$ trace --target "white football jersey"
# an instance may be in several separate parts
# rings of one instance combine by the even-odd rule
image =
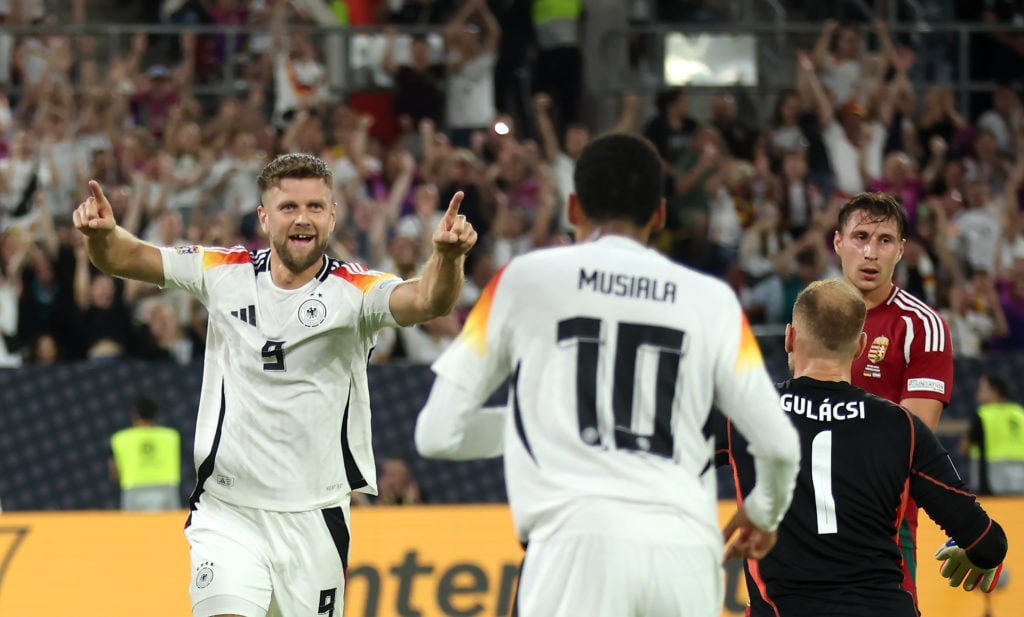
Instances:
[[[517,258],[495,276],[472,311],[460,337],[432,366],[439,376],[473,392],[467,398],[482,401],[510,375],[509,413],[504,418],[504,457],[509,501],[520,540],[542,537],[555,530],[580,502],[593,498],[670,508],[694,523],[694,542],[722,544],[716,516],[717,495],[708,415],[715,404],[748,436],[757,425],[759,443],[773,438],[771,431],[792,430],[780,409],[778,396],[764,367],[760,351],[732,290],[722,282],[674,263],[658,253],[622,236],[608,236],[572,246],[541,250]],[[759,502],[759,514],[769,511],[780,520],[789,497],[779,497],[785,504]],[[437,426],[422,426],[424,441]]]
[[[335,506],[353,489],[376,494],[376,475],[371,444],[370,409],[366,365],[379,328],[396,324],[389,308],[390,293],[402,279],[325,257],[322,268],[310,282],[294,291],[278,288],[270,278],[270,249],[252,252],[240,247],[228,249],[188,246],[162,249],[165,286],[183,288],[198,297],[208,309],[209,318],[203,382],[196,431],[194,457],[198,475],[193,505],[203,490],[235,505],[278,511],[303,511]]]

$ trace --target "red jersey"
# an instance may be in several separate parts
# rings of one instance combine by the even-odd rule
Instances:
[[[923,302],[893,284],[892,291],[885,301],[867,312],[864,329],[867,335],[868,349],[852,362],[852,384],[896,403],[907,398],[924,398],[940,400],[947,405],[950,401],[953,383],[953,356],[949,328],[941,315]]]

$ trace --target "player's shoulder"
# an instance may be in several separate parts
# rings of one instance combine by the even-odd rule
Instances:
[[[398,280],[395,275],[385,272],[372,269],[358,263],[350,262],[345,262],[339,259],[325,257],[324,263],[315,278],[320,281],[337,281],[366,293],[372,287],[381,281],[387,279],[393,279]]]
[[[894,307],[895,313],[899,320],[906,323],[907,337],[912,342],[911,349],[921,349],[925,352],[933,352],[946,355],[952,358],[952,348],[949,343],[950,335],[948,324],[944,317],[935,309],[906,291],[897,287],[887,301],[888,306]]]
[[[946,321],[939,311],[907,291],[895,285],[894,289],[886,303],[900,314],[906,316],[919,323],[932,327],[945,327]]]

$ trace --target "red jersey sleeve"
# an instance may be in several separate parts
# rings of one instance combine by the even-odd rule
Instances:
[[[908,398],[922,398],[939,400],[946,404],[950,403],[953,384],[953,352],[948,325],[941,315],[930,309],[922,318],[913,320],[913,338],[909,342],[909,357],[903,376],[903,382],[898,402]]]

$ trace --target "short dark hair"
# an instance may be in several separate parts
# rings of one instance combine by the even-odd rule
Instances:
[[[629,222],[638,226],[646,225],[657,210],[663,196],[664,184],[661,161],[656,149],[648,140],[627,134],[610,134],[594,140],[585,147],[576,164],[574,174],[575,190],[584,213],[590,220],[599,223],[615,220]]]
[[[997,395],[1001,399],[1009,399],[1009,391],[1007,382],[1001,377],[991,374],[985,374],[982,378],[987,382],[989,386]]]
[[[133,409],[136,416],[141,420],[150,421],[154,420],[158,414],[158,404],[152,399],[145,396],[140,396],[135,400]]]
[[[810,283],[797,297],[793,309],[793,321],[797,329],[797,336],[811,345],[821,353],[833,356],[843,356],[855,353],[864,324],[867,310],[859,291],[841,279],[830,279]]]
[[[322,179],[331,188],[333,184],[333,173],[323,160],[313,155],[305,153],[289,153],[275,158],[263,168],[257,179],[258,188],[261,193],[279,184],[282,179],[287,178],[305,179],[312,178]]]
[[[863,192],[853,196],[840,210],[838,216],[838,229],[841,234],[854,212],[861,211],[873,222],[882,222],[893,219],[897,225],[899,240],[905,240],[907,235],[908,223],[906,211],[898,200],[894,197],[885,193]]]

